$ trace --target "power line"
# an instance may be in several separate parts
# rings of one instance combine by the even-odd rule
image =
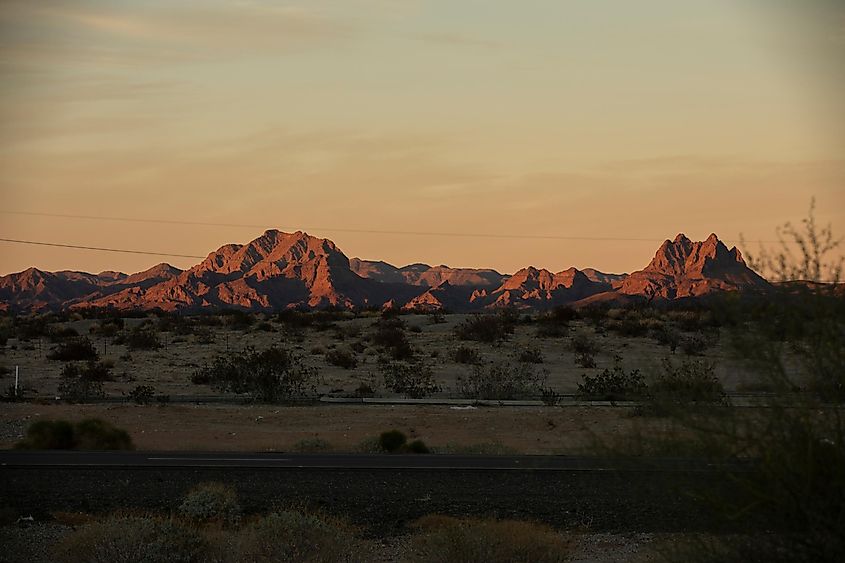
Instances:
[[[147,251],[107,248],[46,242],[14,239],[0,238],[0,242],[24,244],[64,248],[80,249],[85,250],[132,254],[172,257],[195,258],[205,258],[205,256],[171,253]]]
[[[645,242],[656,243],[663,242],[665,238],[611,237],[548,235],[516,233],[477,233],[391,230],[358,229],[312,226],[299,226],[300,230],[364,234],[418,236],[461,237],[470,238],[551,240],[587,241],[610,242]],[[204,226],[234,228],[266,229],[273,228],[266,225],[239,223],[226,223],[146,218],[66,214],[1,210],[1,214],[88,220],[195,226]],[[775,240],[746,240],[745,243],[780,243]],[[731,239],[725,239],[725,242],[739,242]]]

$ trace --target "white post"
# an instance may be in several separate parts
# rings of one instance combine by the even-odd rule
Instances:
[[[19,366],[15,365],[15,381],[14,394],[16,398],[18,397],[19,393],[18,394],[19,382]]]

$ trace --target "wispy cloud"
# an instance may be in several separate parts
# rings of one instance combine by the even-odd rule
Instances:
[[[356,31],[351,23],[327,16],[319,10],[252,2],[230,2],[219,0],[203,2],[160,2],[118,4],[104,1],[70,2],[52,0],[33,2],[11,1],[5,4],[0,19],[2,58],[7,61],[32,61],[38,63],[74,59],[86,62],[114,64],[160,63],[170,61],[219,59],[247,54],[276,55],[332,43],[352,37]]]
[[[489,39],[475,37],[464,34],[452,32],[433,32],[431,33],[418,33],[411,36],[415,40],[447,46],[478,48],[489,49],[497,49],[503,47],[502,43],[498,41]]]

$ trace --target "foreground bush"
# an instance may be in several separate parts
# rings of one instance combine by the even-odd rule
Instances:
[[[509,562],[556,563],[569,560],[573,544],[550,527],[542,524],[508,520],[457,518],[433,515],[421,518],[413,525],[421,532],[412,539],[412,560],[422,563],[502,563]]]
[[[241,511],[236,492],[232,487],[219,483],[202,483],[187,493],[178,509],[179,514],[188,520],[199,523],[207,523],[212,522],[230,525],[236,524],[239,520]]]
[[[400,450],[406,443],[407,439],[404,433],[398,430],[390,430],[382,433],[379,437],[379,444],[382,450],[389,452],[395,452]]]
[[[364,543],[358,540],[353,531],[343,523],[324,516],[308,514],[292,511],[280,511],[269,515],[243,528],[238,535],[230,562],[275,563],[275,562],[306,563],[365,562],[370,561],[371,557]]]
[[[134,448],[131,438],[127,432],[99,419],[85,419],[74,424],[61,420],[51,421],[43,420],[34,423],[28,428],[26,438],[15,445],[17,449],[66,449],[89,450],[130,450]]]
[[[98,522],[86,525],[72,533],[61,541],[56,549],[57,560],[66,563],[197,563],[208,561],[207,553],[208,544],[198,531],[176,520],[151,517],[115,515]]]

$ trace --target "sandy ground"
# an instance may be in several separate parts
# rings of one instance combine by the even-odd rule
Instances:
[[[272,321],[273,333],[254,328],[246,332],[218,327],[213,328],[213,343],[201,344],[193,335],[183,336],[162,332],[159,339],[166,345],[157,350],[128,352],[125,346],[111,344],[112,338],[91,337],[102,358],[113,363],[115,380],[104,384],[106,393],[113,396],[125,395],[137,385],[152,385],[160,395],[220,395],[218,391],[207,386],[190,383],[191,374],[218,355],[252,346],[259,350],[273,345],[291,348],[301,354],[307,364],[316,368],[320,378],[319,392],[349,397],[362,382],[369,384],[379,396],[397,396],[385,388],[377,366],[379,351],[367,338],[375,332],[376,318],[364,317],[336,322],[337,330],[303,330],[300,337],[285,333],[283,325]],[[452,330],[468,315],[447,315],[445,323],[432,324],[429,317],[421,315],[402,316],[409,328],[419,327],[406,332],[409,341],[433,372],[443,391],[436,395],[445,397],[458,396],[457,378],[470,373],[473,367],[453,362],[452,351],[461,345],[476,349],[485,361],[493,364],[516,363],[515,356],[523,348],[539,349],[544,361],[534,367],[548,371],[548,386],[561,393],[575,392],[584,375],[593,375],[610,366],[620,357],[624,369],[639,369],[646,375],[655,373],[662,359],[670,356],[679,361],[685,356],[679,351],[673,356],[667,347],[650,338],[623,338],[612,333],[597,336],[592,327],[582,322],[575,322],[569,337],[538,338],[534,326],[520,325],[509,340],[498,345],[457,341]],[[12,373],[0,379],[3,389],[12,383],[14,366],[19,366],[22,384],[30,395],[49,396],[56,394],[63,362],[46,359],[47,354],[55,345],[44,339],[21,342],[10,338],[0,360]],[[748,376],[720,342],[706,350],[706,359],[715,363],[715,373],[729,391],[748,381]],[[571,344],[575,334],[584,334],[594,339],[601,350],[596,357],[597,367],[588,369],[577,366]],[[325,360],[324,353],[334,348],[348,350],[357,342],[364,348],[357,355],[358,367],[349,370],[331,365]],[[85,336],[96,321],[81,320],[66,324]],[[140,319],[127,319],[127,326],[137,323]]]
[[[575,454],[583,452],[593,438],[617,435],[630,425],[643,422],[628,416],[627,409],[615,407],[494,407],[471,409],[456,409],[445,406],[373,406],[339,405],[292,407],[265,406],[175,405],[162,406],[114,405],[42,405],[11,402],[0,407],[0,448],[8,448],[21,438],[30,423],[44,419],[77,420],[90,417],[101,418],[129,431],[137,448],[145,450],[290,451],[299,441],[317,438],[326,441],[334,451],[358,451],[362,442],[386,430],[397,429],[442,451],[470,451],[479,444],[485,445],[479,453],[514,452],[533,454]]]

